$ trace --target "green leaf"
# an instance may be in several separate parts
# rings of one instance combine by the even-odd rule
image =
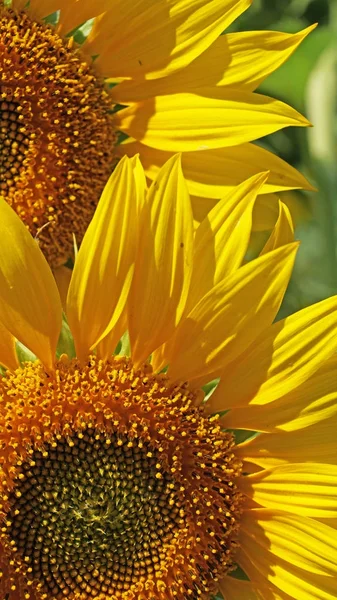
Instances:
[[[58,342],[56,355],[58,359],[62,354],[66,354],[70,358],[75,358],[76,356],[74,341],[65,315],[63,313],[62,326],[60,336]]]
[[[16,351],[19,361],[21,365],[26,362],[35,362],[37,359],[36,355],[31,352],[28,348],[21,343],[21,342],[17,341],[16,344]]]

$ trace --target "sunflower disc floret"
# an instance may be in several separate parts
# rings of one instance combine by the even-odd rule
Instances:
[[[56,266],[66,260],[72,253],[73,241],[72,232],[80,242],[114,163],[114,147],[115,135],[111,118],[112,103],[102,81],[83,58],[79,49],[75,47],[73,38],[62,39],[51,26],[32,20],[26,13],[0,7],[0,193],[16,211],[34,236],[38,235],[41,246],[50,263]]]
[[[150,366],[135,370],[129,359],[116,357],[107,363],[91,357],[83,369],[77,361],[64,358],[50,377],[38,363],[31,363],[3,382],[4,399],[0,428],[4,447],[1,488],[3,526],[0,540],[15,570],[19,571],[43,599],[80,598],[163,599],[208,598],[218,579],[231,569],[240,498],[234,483],[240,472],[240,463],[234,456],[232,435],[221,430],[216,419],[207,417],[202,408],[195,406],[196,396],[184,385],[171,386],[165,375],[154,375]]]

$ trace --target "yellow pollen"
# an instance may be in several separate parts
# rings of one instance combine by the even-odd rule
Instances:
[[[102,81],[95,74],[94,69],[83,60],[80,49],[75,46],[72,39],[64,40],[49,25],[32,21],[28,15],[2,6],[0,14],[0,193],[15,210],[39,242],[50,263],[54,266],[64,263],[73,253],[73,232],[79,244],[92,217],[97,203],[114,163],[114,145],[116,138],[111,119],[112,103]]]
[[[178,395],[165,374],[154,375],[149,364],[136,371],[129,359],[117,356],[106,363],[90,356],[85,366],[63,356],[56,366],[55,372],[47,374],[39,363],[29,363],[0,380],[0,496],[2,500],[0,507],[0,569],[3,574],[0,584],[0,595],[12,600],[11,593],[15,586],[20,597],[35,600],[60,600],[65,598],[111,600],[184,600],[188,597],[209,600],[217,588],[217,582],[232,568],[240,510],[240,497],[235,482],[242,468],[233,454],[233,435],[214,429],[202,407],[196,405],[195,395],[185,384]],[[212,466],[215,445],[219,455],[216,466]],[[79,385],[81,389],[80,397],[73,393]],[[197,438],[201,442],[196,451],[194,442]]]

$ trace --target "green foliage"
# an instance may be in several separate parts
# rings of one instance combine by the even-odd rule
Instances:
[[[308,36],[290,59],[261,85],[258,91],[286,102],[307,116],[313,125],[312,129],[289,128],[261,140],[262,145],[270,149],[304,173],[318,191],[314,193],[304,193],[296,192],[299,205],[304,204],[306,216],[297,224],[296,238],[302,240],[292,279],[279,316],[283,317],[328,296],[337,293],[337,155],[337,1],[330,0],[254,0],[252,7],[235,22],[232,29],[237,31],[266,29],[295,32],[317,22],[317,28]]]
[[[76,355],[75,351],[74,342],[67,320],[63,313],[62,326],[60,336],[58,342],[57,350],[56,354],[58,359],[62,354],[67,354],[69,358],[74,358]]]

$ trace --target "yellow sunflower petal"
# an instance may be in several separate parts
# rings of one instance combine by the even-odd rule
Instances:
[[[313,374],[325,360],[332,356],[336,348],[337,324],[337,295],[304,309],[276,323],[262,332],[252,347],[247,350],[242,360],[235,365],[231,365],[223,372],[220,384],[210,399],[210,409],[215,411],[227,408],[252,404],[263,405],[278,399],[299,386]],[[224,406],[223,398],[230,399],[230,405]]]
[[[107,360],[111,357],[115,350],[122,336],[127,330],[127,316],[125,311],[117,323],[109,333],[101,340],[97,346],[97,356],[103,360]]]
[[[290,212],[287,206],[279,200],[279,216],[270,236],[267,241],[260,254],[262,255],[274,249],[286,244],[290,243],[294,241],[294,228]]]
[[[222,594],[226,600],[259,600],[259,598],[254,591],[253,587],[251,583],[247,581],[243,581],[230,576],[226,576],[219,584],[219,590]]]
[[[254,206],[253,215],[253,223],[252,225],[253,231],[261,232],[273,230],[279,217],[279,198],[277,194],[273,193],[268,193],[259,196]]]
[[[154,148],[170,151],[190,151],[210,149],[242,144],[279,130],[287,126],[308,126],[309,122],[296,111],[282,102],[274,100],[266,96],[231,89],[209,88],[203,90],[203,95],[184,93],[163,96],[137,103],[116,113],[115,118],[115,126],[128,135]]]
[[[276,510],[264,509],[245,510],[241,520],[240,531],[240,544],[243,551],[258,570],[272,583],[295,598],[307,599],[332,598],[329,594],[336,586],[337,560],[337,542],[336,533],[334,529],[313,519]],[[318,595],[314,595],[317,580],[321,582],[325,580],[326,586],[317,589]]]
[[[119,319],[126,304],[133,273],[138,223],[137,194],[133,168],[127,157],[120,162],[110,178],[104,190],[93,218],[86,232],[76,259],[67,299],[67,314],[70,327],[74,337],[77,354],[81,359],[109,332]]]
[[[15,9],[19,11],[23,9],[24,9],[27,4],[27,0],[12,0],[12,7]]]
[[[240,266],[246,253],[250,237],[253,205],[257,195],[267,179],[269,174],[262,173],[249,179],[237,187],[233,193],[229,194],[212,209],[196,231],[193,264],[194,265],[186,309],[190,311],[207,292]]]
[[[13,371],[19,366],[19,363],[16,352],[15,339],[9,331],[5,328],[0,321],[0,365],[1,365]]]
[[[182,322],[176,333],[169,357],[170,367],[169,374],[174,379],[192,380],[200,385],[212,376],[217,376],[224,366],[234,360],[256,338],[259,331],[273,321],[282,300],[292,269],[298,244],[290,244],[258,258],[237,270],[207,293],[197,305]]]
[[[47,368],[52,368],[54,361],[57,342],[61,327],[62,311],[61,302],[55,281],[47,262],[37,244],[16,214],[3,199],[0,199],[0,235],[2,247],[0,255],[0,320],[5,328],[28,348],[44,363]]]
[[[275,155],[260,147],[253,144],[248,143],[242,145],[212,150],[201,150],[197,152],[184,152],[182,156],[182,168],[190,194],[202,197],[208,197],[217,200],[223,197],[225,193],[231,191],[244,180],[261,172],[268,170],[270,174],[260,193],[265,194],[294,188],[313,189],[309,183],[299,172]],[[139,142],[129,140],[117,148],[121,156],[125,154],[132,157],[136,152],[140,155],[142,164],[148,178],[154,179],[162,166],[172,155],[172,153],[151,148]],[[272,225],[263,228],[272,230],[278,215],[277,196],[273,212]],[[263,206],[256,219],[259,223],[268,209],[269,199],[266,199],[267,206]],[[199,221],[206,216],[209,207],[205,207],[203,214],[199,214]],[[263,201],[264,196],[260,196],[257,202]]]
[[[191,311],[206,293],[240,266],[246,252],[250,238],[253,206],[257,193],[269,175],[263,173],[251,178],[235,188],[235,191],[216,204],[198,228],[195,237],[192,276],[185,310],[185,314]],[[170,340],[168,344],[154,352],[152,359],[153,368],[157,371],[165,366],[170,345],[175,340]]]
[[[156,0],[155,4],[153,0],[115,0],[112,8],[93,28],[87,44],[89,52],[93,55],[99,54],[95,64],[104,77],[136,77],[150,79],[161,77],[183,68],[208,48],[229,25],[251,4],[251,0],[178,0]]]
[[[182,173],[179,155],[170,159],[150,188],[143,212],[137,262],[129,302],[129,330],[134,364],[139,364],[147,359],[149,355],[173,333],[180,319],[185,307],[192,269],[193,251],[193,222],[189,196]]]
[[[56,281],[60,296],[64,312],[66,310],[66,303],[69,286],[72,274],[72,270],[64,266],[61,266],[54,269],[53,272]]]
[[[136,185],[137,203],[138,211],[140,213],[144,205],[146,190],[147,192],[146,176],[139,157],[138,153],[131,157],[130,163],[134,172],[135,181]]]
[[[242,478],[240,486],[241,491],[256,502],[266,508],[282,510],[308,517],[337,518],[337,465],[313,463],[294,463],[280,466],[272,469],[264,470]]]
[[[256,595],[259,600],[293,600],[293,597],[290,597],[289,595],[282,592],[274,586],[270,584],[266,585],[265,581],[257,584],[254,578],[253,582],[254,590]],[[235,600],[239,600],[238,598]]]
[[[275,31],[253,31],[234,33],[222,36],[211,47],[208,51],[210,60],[212,51],[212,61],[206,59],[201,65],[204,54],[194,62],[200,61],[199,70],[204,70],[213,75],[212,68],[219,68],[219,62],[218,53],[227,45],[228,49],[226,53],[230,62],[223,72],[222,78],[217,81],[217,85],[224,85],[254,91],[266,77],[277,69],[288,59],[307,36],[317,26],[314,24],[295,34],[291,34]],[[214,78],[209,80],[211,84]]]
[[[150,81],[124,81],[113,89],[113,97],[115,102],[122,104],[127,104],[160,95],[165,95],[180,92],[201,92],[201,87],[216,86],[228,86],[247,91],[252,91],[271,73],[287,60],[303,40],[317,25],[313,25],[298,33],[294,34],[283,33],[276,31],[251,31],[222,35],[204,52],[182,70],[176,72],[164,78]]]
[[[57,27],[58,31],[64,34],[69,33],[78,26],[83,24],[88,20],[101,14],[111,8],[111,0],[86,0],[64,0],[58,3],[62,5],[62,6]],[[44,4],[45,0],[42,0]]]
[[[268,231],[274,228],[274,227],[279,215],[279,199],[281,199],[283,204],[286,205],[289,210],[295,227],[300,223],[307,221],[312,217],[310,207],[305,198],[297,192],[286,190],[279,190],[283,193],[280,197],[274,193],[269,193],[260,195],[255,203],[253,213],[253,231]],[[316,190],[311,187],[312,192]],[[308,187],[302,189],[309,189]]]
[[[310,378],[280,399],[262,406],[252,405],[232,409],[222,418],[225,428],[238,428],[258,431],[271,432],[285,431],[287,432],[299,430],[337,416],[337,393],[336,386],[337,358],[335,354],[330,360],[324,361],[320,367]]]
[[[307,462],[306,461],[319,463],[336,464],[336,441],[337,419],[334,417],[325,420],[317,425],[289,433],[281,432],[277,434],[262,434],[244,443],[237,446],[237,454],[248,463],[258,465],[264,468],[272,468],[287,463]]]
[[[51,14],[63,8],[68,0],[30,0],[29,4],[27,8],[31,16],[38,20]],[[20,2],[22,8],[29,3],[19,0],[15,0],[17,7],[17,3]],[[73,3],[75,0],[69,0],[69,3]]]
[[[315,574],[296,567],[278,558],[275,559],[272,554],[268,553],[268,549],[252,542],[247,550],[248,555],[244,552],[244,548],[238,552],[237,559],[240,565],[244,570],[252,581],[255,587],[259,592],[261,600],[335,600],[336,597],[335,592],[336,585],[335,578]],[[254,557],[254,553],[260,553]]]

